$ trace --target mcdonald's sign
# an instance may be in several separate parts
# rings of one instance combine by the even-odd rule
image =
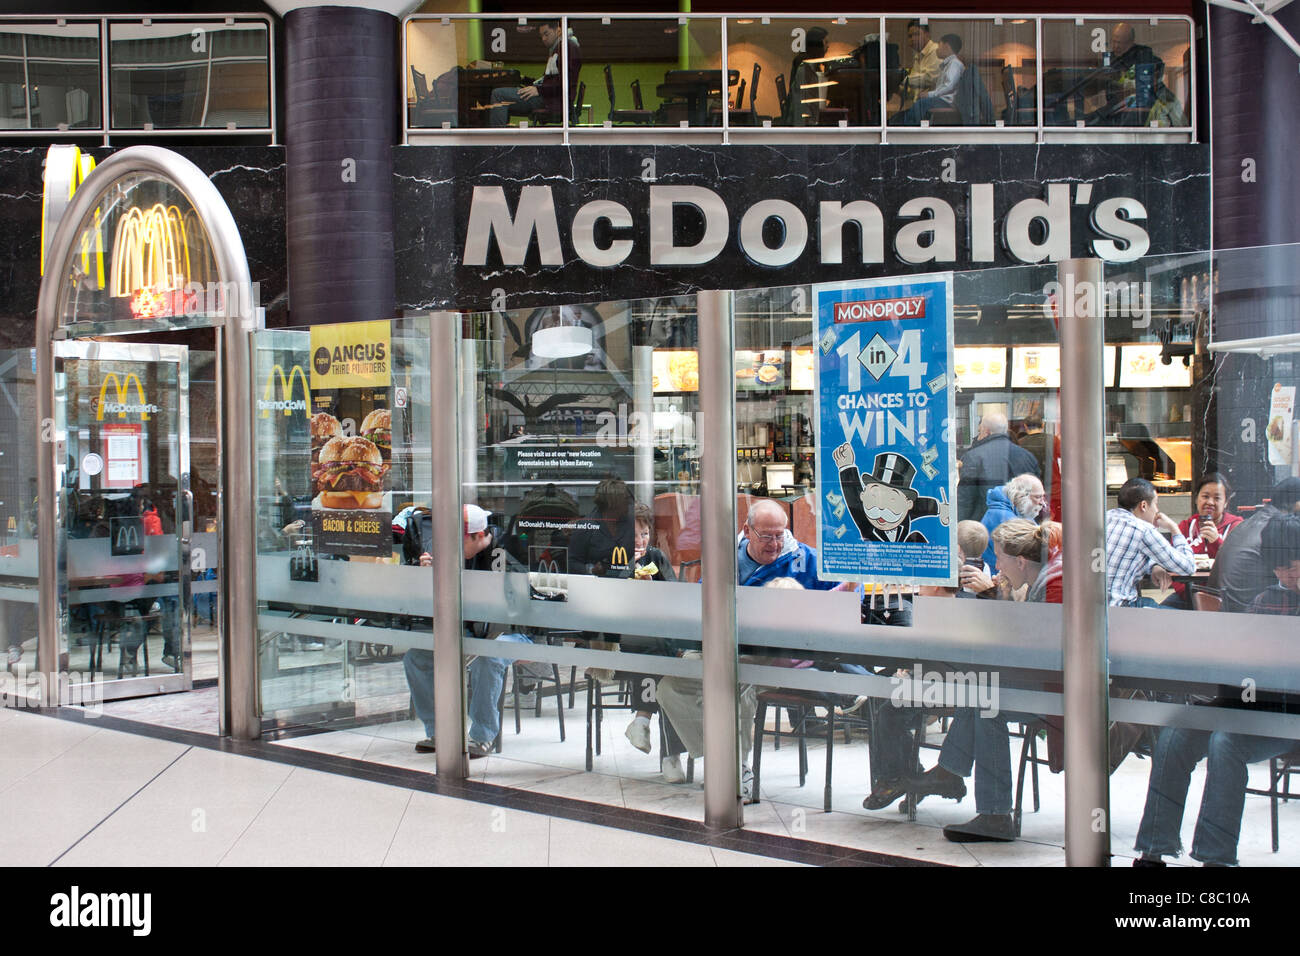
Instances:
[[[626,568],[628,565],[628,553],[626,548],[620,545],[613,548],[611,555],[610,563],[612,568]]]
[[[114,372],[109,372],[102,382],[97,404],[96,421],[102,421],[106,413],[116,413],[119,418],[125,418],[128,413],[140,415],[142,421],[148,421],[150,415],[158,412],[160,408],[147,402],[142,384],[137,374],[127,373],[124,381]],[[127,404],[132,382],[136,387],[137,404]],[[114,385],[116,401],[106,402],[107,391],[111,381]]]
[[[146,211],[134,206],[119,217],[113,243],[110,289],[111,297],[131,297],[133,312],[139,317],[151,317],[171,311],[167,294],[183,289],[191,278],[191,255],[185,218],[177,206],[156,203]]]
[[[44,276],[46,250],[60,219],[76,190],[95,168],[96,160],[88,153],[82,153],[77,146],[55,145],[48,150],[45,165],[42,200],[42,230],[40,264],[40,274]],[[82,273],[91,276],[90,258],[93,252],[95,259],[94,274],[98,283],[96,288],[103,288],[105,279],[103,239],[100,230],[100,210],[96,209],[93,229],[84,233],[81,238]]]
[[[295,411],[301,411],[306,413],[310,406],[311,398],[307,375],[301,366],[293,365],[287,377],[282,366],[276,363],[267,375],[263,395],[257,404],[263,418],[267,418],[272,411],[282,411],[286,417]],[[302,399],[292,400],[294,380],[301,380]],[[273,385],[278,375],[280,399],[272,402]]]
[[[138,555],[144,553],[144,546],[143,539],[144,535],[143,520],[138,516],[123,516],[110,518],[110,556]]]

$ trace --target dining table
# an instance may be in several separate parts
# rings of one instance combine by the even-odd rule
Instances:
[[[685,100],[688,121],[691,126],[708,126],[708,104],[710,97],[723,97],[722,71],[703,69],[677,69],[664,72],[664,82],[657,86],[656,93],[662,101]],[[739,70],[728,70],[727,90],[739,82]]]

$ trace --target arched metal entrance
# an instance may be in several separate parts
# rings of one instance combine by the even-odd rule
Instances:
[[[137,146],[120,151],[98,166],[73,196],[50,243],[38,305],[36,334],[38,414],[42,447],[38,457],[39,537],[39,665],[46,687],[58,687],[60,628],[68,610],[66,593],[60,593],[61,557],[56,543],[65,508],[66,436],[56,428],[54,342],[79,337],[215,326],[222,370],[222,407],[219,412],[221,609],[219,689],[222,732],[247,740],[259,736],[256,701],[254,502],[251,441],[250,335],[262,322],[253,294],[243,244],[228,207],[204,173],[187,159],[161,147]],[[190,237],[203,249],[190,256]]]

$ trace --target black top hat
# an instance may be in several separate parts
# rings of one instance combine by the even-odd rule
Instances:
[[[915,466],[905,457],[893,452],[883,452],[876,455],[873,472],[868,476],[870,480],[904,492],[914,501],[919,494],[912,487],[912,481],[916,472]]]

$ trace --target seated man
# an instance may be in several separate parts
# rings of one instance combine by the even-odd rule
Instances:
[[[1160,856],[1181,853],[1180,829],[1192,771],[1203,757],[1208,757],[1207,774],[1190,857],[1208,866],[1235,866],[1248,776],[1247,765],[1294,750],[1298,745],[1296,740],[1172,727],[1162,728],[1155,747],[1145,808],[1134,847],[1141,855],[1133,866],[1164,866]],[[1275,516],[1263,530],[1263,550],[1272,564],[1276,583],[1254,599],[1249,613],[1300,616],[1300,515]]]
[[[1106,517],[1106,550],[1109,602],[1110,606],[1160,607],[1153,599],[1139,595],[1139,583],[1147,574],[1173,571],[1190,575],[1196,570],[1191,547],[1175,522],[1158,510],[1158,493],[1150,482],[1142,478],[1131,478],[1122,485],[1117,496],[1118,507],[1108,511]],[[1167,543],[1156,528],[1168,530],[1172,538]]]
[[[1017,517],[1039,523],[1049,520],[1051,516],[1046,507],[1046,491],[1039,478],[1031,474],[1021,474],[1013,478],[1001,487],[990,489],[986,498],[987,509],[980,523],[991,534],[997,526],[1006,521]],[[996,573],[996,561],[991,539],[983,555],[984,561],[992,573]]]
[[[792,578],[805,588],[819,590],[845,590],[852,586],[822,581],[816,576],[817,552],[797,540],[787,529],[788,517],[784,508],[772,499],[761,499],[750,508],[738,546],[737,563],[739,584],[743,586],[762,586],[778,578]],[[692,678],[664,677],[658,682],[657,699],[663,714],[667,716],[691,756],[696,759],[703,755],[703,698],[702,681]],[[756,705],[756,692],[751,684],[741,687],[739,729],[741,738],[742,796],[746,802],[753,802],[753,775],[748,764]]]
[[[467,749],[471,760],[488,755],[500,731],[500,713],[498,704],[510,660],[477,656],[469,666],[470,678],[469,718],[471,722]],[[410,648],[404,658],[404,668],[417,718],[423,722],[427,738],[416,744],[416,752],[434,753],[435,706],[433,688],[434,653],[430,650]],[[463,551],[466,570],[489,570],[491,565],[495,536],[488,526],[488,511],[471,504],[464,507]],[[487,637],[489,625],[464,621],[466,637]],[[496,634],[495,640],[519,643],[532,643],[531,638],[519,633]],[[432,556],[426,549],[417,556],[421,567],[432,566]],[[420,546],[428,547],[426,538]]]
[[[1262,549],[1262,532],[1274,517],[1288,513],[1300,513],[1300,478],[1290,477],[1281,481],[1272,489],[1268,503],[1258,508],[1226,538],[1215,556],[1215,563],[1207,583],[1210,589],[1218,592],[1222,599],[1222,612],[1246,612],[1257,595],[1273,583],[1272,565]]]
[[[539,37],[550,52],[543,75],[536,83],[518,88],[498,87],[491,93],[491,126],[505,128],[511,115],[530,116],[540,113],[547,113],[558,118],[564,114],[564,99],[560,72],[562,24],[560,19],[546,19],[539,26]],[[571,33],[568,39],[568,84],[571,95],[576,91],[581,64],[581,56],[577,39]]]
[[[909,109],[891,118],[890,125],[903,125],[918,126],[936,109],[953,107],[960,79],[966,67],[957,56],[964,44],[957,34],[948,34],[939,39],[938,54],[941,60],[941,70],[938,84],[932,92],[918,98]]]

